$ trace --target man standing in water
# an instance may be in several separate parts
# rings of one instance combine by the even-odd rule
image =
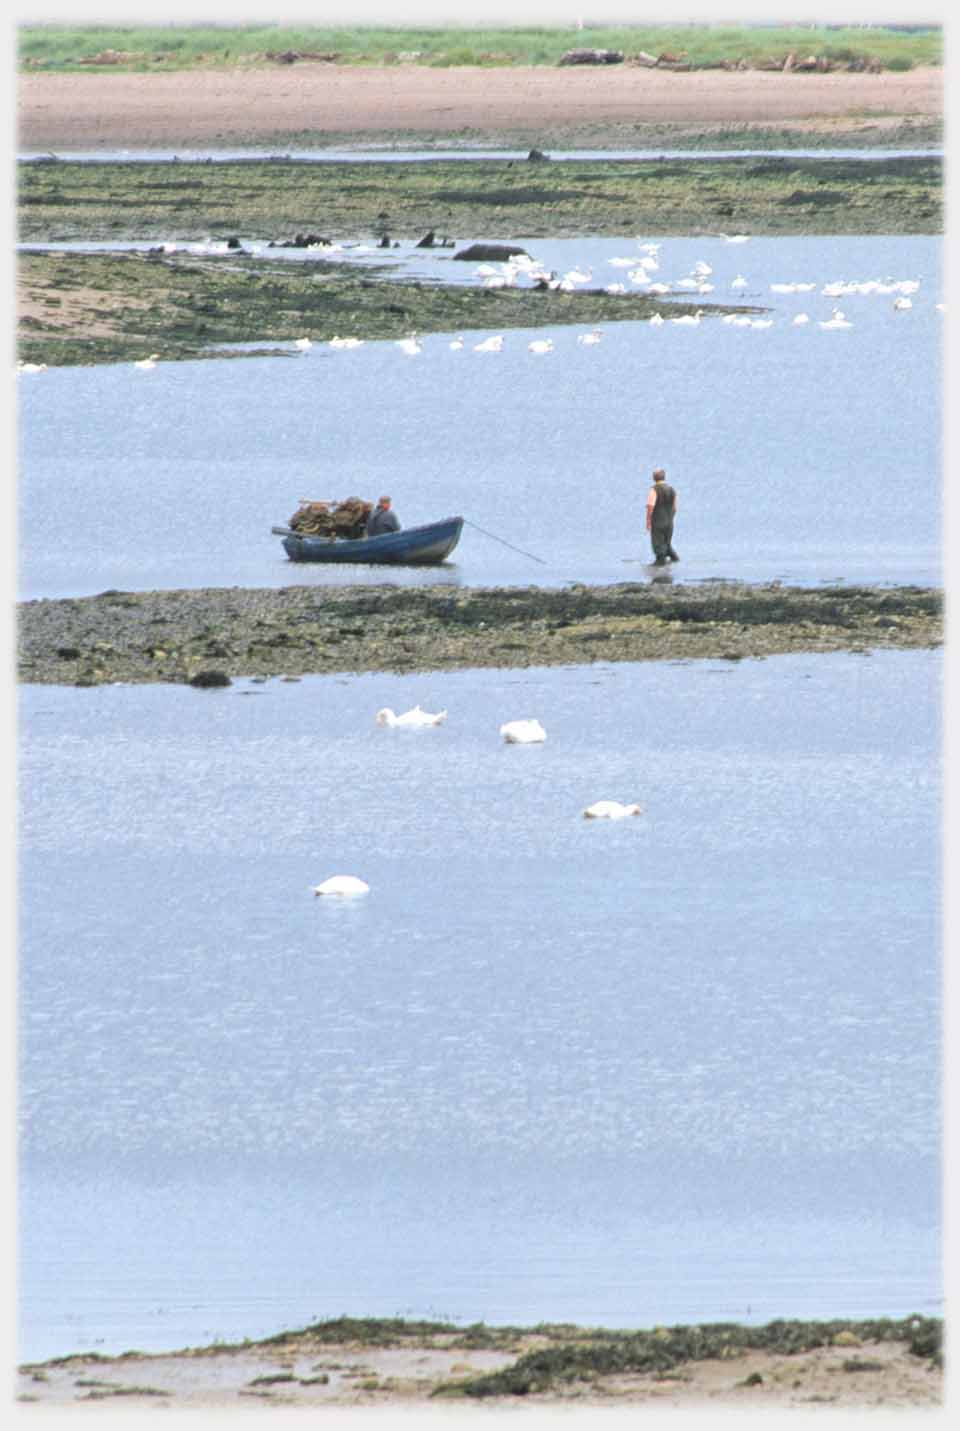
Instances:
[[[376,506],[367,521],[366,530],[367,537],[371,537],[401,530],[398,518],[391,508],[391,497],[381,495]]]
[[[677,495],[675,489],[666,482],[666,475],[664,469],[656,469],[653,473],[653,484],[646,501],[646,528],[650,535],[656,566],[664,565],[667,561],[676,562],[679,558],[672,545],[673,526],[677,507]]]

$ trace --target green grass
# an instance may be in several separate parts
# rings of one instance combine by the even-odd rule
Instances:
[[[490,29],[468,24],[455,28],[319,27],[260,24],[173,26],[26,24],[19,26],[20,67],[87,72],[93,67],[83,63],[111,49],[129,56],[125,63],[110,68],[150,71],[272,63],[265,56],[290,51],[336,57],[339,63],[378,65],[413,62],[425,65],[555,65],[566,50],[577,47],[616,49],[628,56],[643,50],[654,55],[684,52],[694,67],[742,59],[755,63],[796,53],[798,57],[817,55],[843,62],[861,58],[876,60],[891,70],[943,63],[943,38],[940,26],[908,31],[885,27],[808,27],[716,25],[594,26],[581,31],[571,28],[525,27]]]

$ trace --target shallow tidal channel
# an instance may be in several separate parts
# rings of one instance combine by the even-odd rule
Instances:
[[[240,1340],[339,1314],[427,1316],[527,1325],[543,1320],[614,1326],[801,1316],[939,1314],[939,652],[785,654],[762,661],[625,662],[545,668],[318,676],[200,691],[182,685],[22,686],[20,701],[22,1260],[23,1358]],[[423,731],[378,727],[377,709],[448,709],[444,725]],[[344,904],[315,897],[311,887],[335,872],[363,876],[371,894]],[[504,746],[501,721],[537,716],[548,734],[541,746]],[[643,815],[613,823],[581,817],[597,798],[640,801]]]

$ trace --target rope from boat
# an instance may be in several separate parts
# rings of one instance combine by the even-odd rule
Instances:
[[[496,535],[480,527],[468,519],[464,518],[464,523],[470,526],[507,547],[544,565],[548,564],[546,561],[520,548],[515,546]]]

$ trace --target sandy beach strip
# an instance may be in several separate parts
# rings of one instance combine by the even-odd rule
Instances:
[[[468,134],[609,131],[623,143],[630,126],[685,124],[759,126],[790,124],[814,128],[826,121],[855,121],[868,129],[899,121],[940,119],[944,111],[944,71],[921,67],[907,72],[800,74],[716,70],[679,73],[628,66],[574,67],[433,68],[405,65],[380,68],[306,63],[274,69],[230,68],[155,74],[24,74],[18,84],[19,147],[22,151],[251,146],[281,142],[295,134],[353,136],[374,142],[396,132],[457,140]],[[601,145],[603,132],[591,135]]]

